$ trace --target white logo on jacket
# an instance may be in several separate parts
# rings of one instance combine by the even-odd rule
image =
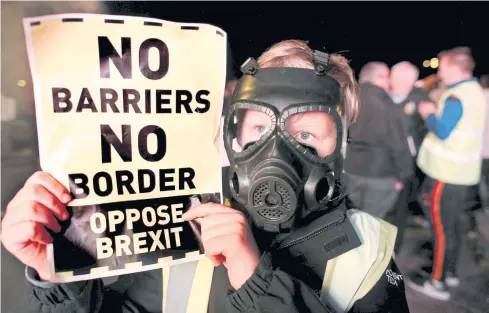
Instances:
[[[390,284],[397,286],[399,281],[403,280],[403,276],[396,273],[389,269],[387,270],[386,271],[386,275]]]

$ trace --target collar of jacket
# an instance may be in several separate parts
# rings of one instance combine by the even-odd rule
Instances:
[[[477,78],[473,77],[472,78],[460,81],[447,86],[448,89],[454,88],[462,84],[469,82],[477,82],[478,80]]]
[[[311,222],[301,228],[297,228],[292,231],[291,232],[277,235],[274,246],[279,250],[306,242],[318,236],[325,237],[320,235],[330,229],[336,229],[342,225],[352,225],[351,224],[346,214],[347,207],[345,201],[342,200],[335,209],[315,219]]]
[[[347,207],[345,201],[342,201],[335,210],[325,214],[303,227],[286,234],[281,234],[276,237],[275,242],[271,248],[279,254],[286,254],[311,268],[321,277],[324,273],[326,263],[330,260],[360,246],[362,244],[354,228],[346,214]]]

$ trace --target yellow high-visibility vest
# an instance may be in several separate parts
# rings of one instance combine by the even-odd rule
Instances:
[[[426,174],[432,178],[451,184],[469,186],[478,184],[480,181],[482,160],[481,156],[486,107],[484,94],[482,88],[476,80],[470,80],[458,84],[446,90],[441,97],[437,109],[436,115],[439,119],[443,112],[445,107],[445,102],[448,97],[456,97],[461,101],[463,108],[463,113],[461,118],[452,132],[445,140],[440,139],[435,133],[431,132],[426,136],[420,148],[417,160],[418,167]]]

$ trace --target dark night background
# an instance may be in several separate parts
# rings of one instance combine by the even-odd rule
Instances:
[[[150,2],[108,2],[111,14],[140,15],[181,22],[209,23],[222,28],[228,33],[236,71],[241,63],[249,56],[257,57],[272,44],[285,39],[295,39],[308,40],[312,48],[334,52],[348,50],[344,55],[351,60],[351,64],[357,74],[366,61],[384,61],[390,66],[402,60],[409,60],[421,69],[421,78],[435,72],[430,68],[423,68],[422,62],[435,56],[442,50],[462,45],[470,47],[477,63],[475,75],[489,73],[489,2],[351,2],[261,2]]]

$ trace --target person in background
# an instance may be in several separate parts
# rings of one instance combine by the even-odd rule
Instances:
[[[447,89],[441,97],[438,105],[428,102],[419,103],[419,113],[424,118],[429,131],[422,144],[417,157],[417,165],[427,175],[421,188],[423,196],[420,201],[431,218],[434,235],[434,247],[433,264],[428,277],[418,272],[405,279],[412,288],[430,297],[441,300],[448,300],[451,296],[448,287],[457,287],[460,282],[456,272],[461,236],[459,229],[459,218],[464,209],[470,189],[479,184],[481,176],[481,159],[482,139],[485,120],[486,100],[480,84],[472,77],[475,63],[469,48],[459,47],[441,53],[438,74]]]
[[[413,159],[413,167],[415,175],[413,175],[411,180],[404,182],[405,187],[400,193],[396,203],[392,212],[395,217],[395,224],[398,228],[398,234],[396,244],[396,252],[398,252],[402,243],[406,217],[407,204],[409,203],[411,208],[416,209],[415,205],[418,191],[424,175],[415,165],[415,158],[423,139],[427,132],[424,122],[418,112],[418,106],[421,101],[429,101],[430,99],[427,92],[414,86],[419,76],[419,69],[408,61],[404,61],[394,65],[391,69],[390,76],[390,96],[394,103],[407,134],[406,140]]]
[[[488,214],[489,212],[489,75],[483,75],[480,79],[480,83],[485,95],[486,101],[486,114],[485,129],[483,137],[484,139],[482,153],[482,169],[480,187],[480,195],[483,209],[484,208]]]
[[[416,66],[406,61],[398,63],[391,68],[390,79],[390,95],[393,101],[402,111],[403,118],[402,120],[406,127],[408,134],[408,138],[407,139],[412,156],[416,156],[418,150],[427,132],[424,122],[418,112],[419,103],[423,101],[429,101],[430,98],[426,92],[420,88],[413,87],[419,76],[419,71]]]
[[[406,140],[407,135],[393,102],[388,95],[389,85],[389,69],[386,64],[379,62],[372,62],[365,65],[362,69],[359,76],[361,109],[356,123],[350,127],[351,142],[347,148],[345,164],[345,177],[349,191],[349,196],[354,205],[361,207],[364,211],[383,219],[392,208],[400,192],[403,188],[403,183],[410,180],[413,171],[412,160]]]

